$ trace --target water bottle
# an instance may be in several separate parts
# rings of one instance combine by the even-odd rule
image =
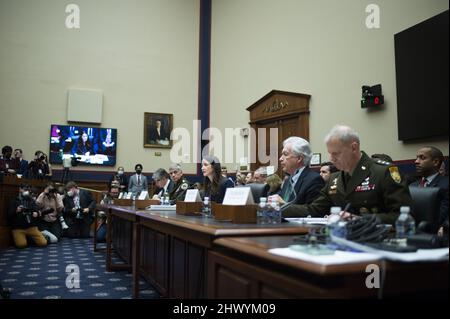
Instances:
[[[279,201],[272,201],[272,206],[271,223],[274,224],[280,224],[281,222],[281,215],[280,206],[278,202]]]
[[[202,210],[203,216],[207,217],[211,217],[212,216],[211,211],[211,204],[209,200],[209,197],[204,197],[203,205]]]
[[[266,207],[265,213],[263,219],[265,224],[270,224],[272,223],[273,213],[274,208],[272,204],[273,202],[273,200],[271,199],[269,199],[267,204]]]
[[[413,217],[411,216],[410,211],[410,207],[406,206],[402,206],[400,209],[400,215],[397,220],[395,224],[396,232],[396,237],[400,239],[402,239],[414,234],[415,234],[415,221]]]
[[[170,204],[169,196],[168,192],[165,192],[162,199],[162,205],[164,205],[169,206]]]
[[[136,209],[136,197],[138,196],[134,195],[132,197],[132,209]]]
[[[337,228],[339,223],[341,220],[340,216],[341,208],[342,207],[335,206],[330,208],[330,214],[328,217],[326,228],[326,238],[327,244],[331,243],[331,234],[335,235],[335,228]]]
[[[260,202],[258,206],[257,215],[257,223],[260,224],[265,224],[266,222],[266,218],[267,202],[267,198],[265,197],[261,197],[260,200]]]

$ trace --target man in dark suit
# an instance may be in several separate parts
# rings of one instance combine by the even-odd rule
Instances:
[[[291,204],[308,204],[318,197],[321,189],[324,185],[324,181],[318,173],[310,169],[309,165],[312,154],[309,143],[305,139],[298,137],[290,137],[283,142],[283,147],[282,154],[280,158],[280,162],[282,169],[290,177],[284,180],[280,195],[273,195],[269,199],[278,201],[280,205]]]
[[[94,213],[96,205],[96,202],[91,193],[85,190],[79,189],[76,183],[72,181],[67,183],[66,188],[67,192],[67,196],[64,197],[64,218],[69,227],[67,231],[67,236],[71,238],[86,238],[90,237],[90,226],[94,219]]]
[[[158,168],[154,173],[152,177],[158,189],[154,196],[153,195],[153,199],[159,199],[161,200],[164,196],[168,195],[170,200],[174,199],[169,197],[175,187],[175,183],[170,179],[170,175],[169,174],[165,169],[161,168]]]
[[[440,167],[444,159],[443,153],[435,147],[431,146],[426,146],[418,150],[415,161],[416,171],[421,178],[417,181],[413,182],[410,186],[421,187],[436,187],[440,189],[439,196],[440,206],[439,225],[442,226],[446,221],[448,225],[449,194],[449,181],[448,177],[440,175],[439,172]]]
[[[21,174],[24,178],[28,178],[28,161],[24,160],[23,157],[23,153],[21,149],[16,149],[14,150],[14,154],[15,158],[19,161],[19,168],[17,172],[17,174]]]
[[[156,120],[155,122],[155,126],[151,127],[150,130],[149,135],[150,143],[153,144],[164,144],[164,141],[168,141],[169,137],[169,134],[163,126],[161,120]]]
[[[19,169],[19,161],[15,158],[12,157],[12,147],[7,145],[2,148],[2,154],[0,157],[0,173],[9,174],[16,174],[18,169]]]

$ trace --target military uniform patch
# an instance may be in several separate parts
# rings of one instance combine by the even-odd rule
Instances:
[[[394,166],[390,166],[392,167],[389,167],[390,174],[393,180],[398,183],[401,183],[401,176],[399,172],[398,167]]]
[[[188,189],[188,184],[186,183],[184,183],[180,186],[183,191]]]

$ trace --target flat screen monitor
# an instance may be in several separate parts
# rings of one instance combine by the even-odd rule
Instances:
[[[71,160],[71,164],[90,165],[114,166],[116,163],[117,137],[117,129],[107,128],[90,127],[63,125],[58,125],[52,124],[50,132],[50,163],[55,164],[64,164]],[[75,164],[74,162],[75,157],[77,159]]]

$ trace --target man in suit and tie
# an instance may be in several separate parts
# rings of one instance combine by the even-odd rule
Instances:
[[[143,175],[142,172],[143,167],[142,164],[136,164],[135,166],[135,170],[136,174],[132,175],[129,180],[128,191],[132,192],[133,196],[137,196],[141,191],[147,191],[148,189],[148,184],[146,176]]]
[[[298,137],[290,137],[283,142],[283,148],[281,156],[279,160],[283,171],[290,176],[285,181],[279,195],[274,195],[270,197],[271,201],[276,200],[280,205],[291,204],[308,204],[318,197],[321,189],[324,185],[324,181],[318,173],[310,169],[309,165],[312,154],[309,143],[305,139]]]
[[[412,183],[410,186],[421,187],[436,187],[440,189],[439,196],[440,206],[439,225],[442,226],[446,221],[448,225],[449,194],[449,181],[448,177],[440,175],[439,172],[440,167],[444,159],[443,153],[435,147],[431,146],[425,146],[418,150],[415,162],[416,171],[419,177],[422,177],[417,181]],[[442,232],[441,228],[440,232]]]
[[[158,191],[153,197],[153,199],[160,199],[160,200],[166,195],[170,196],[175,186],[175,183],[170,179],[170,175],[169,174],[165,169],[161,168],[158,168],[154,173],[152,177],[155,182],[156,186],[158,187]],[[169,200],[173,200],[175,198],[169,198]]]

